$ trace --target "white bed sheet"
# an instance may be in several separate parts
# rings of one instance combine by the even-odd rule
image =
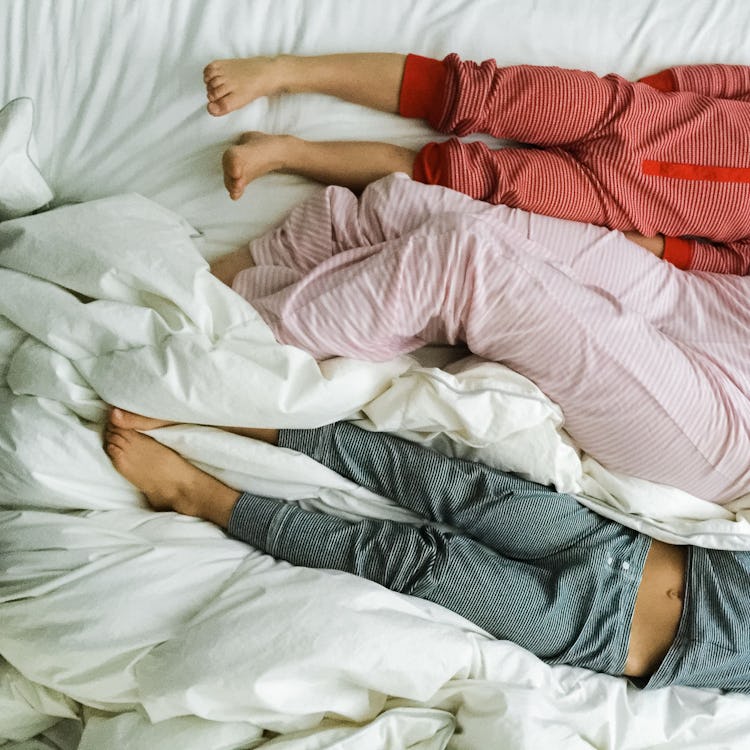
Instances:
[[[262,101],[220,120],[205,114],[201,69],[212,58],[237,55],[368,50],[408,51],[582,67],[636,77],[678,62],[746,62],[750,56],[750,18],[738,4],[643,0],[605,4],[572,0],[373,2],[361,0],[133,1],[9,0],[0,7],[6,66],[0,71],[0,105],[22,95],[34,100],[39,164],[60,205],[136,191],[188,221],[133,196],[81,207],[76,221],[48,222],[55,244],[1,233],[0,330],[0,443],[2,574],[0,596],[0,735],[18,748],[38,746],[79,747],[352,747],[555,748],[742,747],[750,727],[747,698],[677,688],[644,695],[618,680],[564,667],[551,669],[517,647],[493,641],[469,623],[439,608],[384,591],[366,581],[291,568],[225,538],[210,525],[146,510],[140,498],[110,467],[99,446],[103,398],[146,412],[167,407],[180,419],[313,422],[361,413],[374,426],[423,437],[446,432],[495,462],[512,454],[513,467],[602,498],[601,511],[667,538],[741,549],[749,545],[744,500],[729,511],[605,472],[587,457],[583,462],[559,434],[559,411],[535,393],[536,411],[515,411],[508,392],[531,387],[497,366],[471,362],[456,375],[417,366],[408,359],[379,368],[336,360],[320,371],[305,355],[276,346],[248,307],[207,275],[195,246],[208,258],[262,232],[315,187],[298,178],[274,176],[259,180],[236,205],[224,196],[219,163],[221,151],[240,130],[261,129],[318,138],[378,138],[415,146],[432,137],[423,125],[313,95]],[[289,484],[288,462],[278,452],[214,430],[171,428],[158,436],[227,479],[248,479],[293,498],[320,495],[315,505],[345,513],[401,516],[395,508],[304,461]],[[86,306],[54,284],[103,301]],[[132,218],[125,249],[117,231]],[[486,423],[487,405],[502,418]],[[267,398],[254,398],[259,382]],[[274,741],[263,730],[283,732]]]

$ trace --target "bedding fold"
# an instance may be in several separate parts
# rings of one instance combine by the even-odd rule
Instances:
[[[287,750],[474,749],[501,745],[510,749],[706,750],[745,747],[748,697],[680,688],[641,693],[623,680],[565,667],[551,668],[513,644],[495,641],[448,611],[324,571],[299,571],[227,538],[209,523],[148,509],[141,495],[114,470],[100,446],[106,403],[186,421],[301,426],[348,417],[469,458],[477,458],[585,493],[584,503],[659,538],[729,548],[748,548],[748,497],[722,509],[664,488],[612,474],[575,449],[563,433],[559,409],[535,388],[497,365],[434,350],[378,367],[339,359],[317,364],[304,353],[277,345],[252,308],[210,276],[205,260],[260,235],[317,188],[300,177],[273,174],[250,184],[241,202],[229,201],[222,183],[221,153],[242,130],[289,133],[308,139],[384,139],[415,150],[436,137],[425,124],[316,95],[264,98],[222,119],[207,116],[201,70],[209,60],[237,55],[387,50],[441,58],[454,50],[467,58],[580,67],[635,79],[679,62],[748,62],[750,25],[741,4],[635,0],[626,5],[552,0],[474,3],[469,0],[384,0],[275,0],[100,3],[96,0],[5,0],[0,11],[5,66],[0,69],[0,104],[25,95],[34,99],[38,164],[55,191],[59,210],[0,224],[0,659],[0,742],[7,750],[273,748]],[[150,433],[224,481],[352,519],[371,515],[414,523],[414,516],[289,452],[206,427],[183,426]]]

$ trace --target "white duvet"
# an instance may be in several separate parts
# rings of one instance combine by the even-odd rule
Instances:
[[[320,366],[301,351],[278,345],[250,306],[210,276],[204,258],[258,233],[314,187],[292,177],[271,177],[252,186],[245,200],[233,205],[223,196],[218,169],[221,140],[250,126],[317,137],[382,137],[413,144],[428,137],[422,126],[314,97],[257,103],[239,114],[215,121],[202,111],[200,67],[215,56],[254,52],[392,49],[574,65],[638,76],[677,61],[739,60],[750,53],[750,21],[728,1],[718,10],[680,3],[477,2],[371,3],[339,0],[266,2],[13,2],[0,7],[8,58],[13,62],[0,72],[0,104],[22,95],[34,98],[40,168],[56,195],[57,210],[0,224],[0,740],[19,748],[294,748],[700,748],[741,747],[750,730],[747,697],[680,688],[641,693],[620,680],[566,667],[550,668],[512,644],[494,641],[470,623],[433,604],[395,594],[353,576],[294,568],[227,538],[209,523],[148,510],[138,493],[112,469],[100,445],[105,402],[190,422],[304,426],[351,417],[585,493],[602,511],[664,538],[732,548],[750,548],[744,500],[723,510],[667,488],[610,474],[572,447],[562,431],[561,413],[532,384],[498,365],[434,350],[379,366],[335,359]],[[408,514],[302,457],[213,429],[174,427],[153,435],[227,481],[338,513],[410,519]],[[426,365],[451,359],[446,370]],[[668,34],[672,48],[656,44]]]

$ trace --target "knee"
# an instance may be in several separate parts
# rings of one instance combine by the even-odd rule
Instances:
[[[362,528],[363,535],[360,539],[359,547],[361,551],[357,574],[375,581],[394,591],[420,596],[420,592],[431,589],[435,576],[447,554],[447,546],[451,535],[431,526],[415,527],[405,523],[387,522],[372,526],[365,521]]]
[[[435,227],[440,233],[441,242],[439,256],[445,277],[478,281],[489,278],[485,274],[498,265],[498,260],[502,253],[501,248],[497,247],[469,217],[454,214],[442,216],[444,225]]]

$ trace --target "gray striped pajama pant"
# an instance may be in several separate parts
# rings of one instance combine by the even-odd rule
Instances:
[[[452,527],[450,532],[429,523],[420,527],[378,519],[351,522],[335,517],[301,510],[298,506],[245,492],[238,500],[228,526],[229,533],[274,556],[302,566],[343,570],[365,577],[391,589],[435,602],[469,619],[498,638],[512,640],[548,662],[582,666],[613,674],[623,673],[635,600],[650,542],[647,537],[601,517],[579,504],[574,497],[473,462],[447,457],[394,436],[368,432],[345,422],[313,430],[281,430],[279,445],[302,452],[344,476],[416,512],[425,519]]]
[[[366,577],[392,589],[436,602],[476,623],[498,638],[512,640],[551,664],[561,663],[621,675],[626,657],[634,605],[650,541],[646,536],[592,513],[571,496],[482,465],[447,457],[385,433],[371,433],[344,422],[315,430],[281,431],[279,445],[304,453],[354,481],[405,506],[427,519],[452,526],[450,532],[429,523],[421,527],[381,520],[353,522],[304,510],[283,501],[242,493],[235,507],[228,527],[231,534],[275,556],[307,567],[339,569]],[[675,684],[750,692],[750,553],[688,547],[684,606],[676,637],[662,663],[644,686],[654,688]]]

